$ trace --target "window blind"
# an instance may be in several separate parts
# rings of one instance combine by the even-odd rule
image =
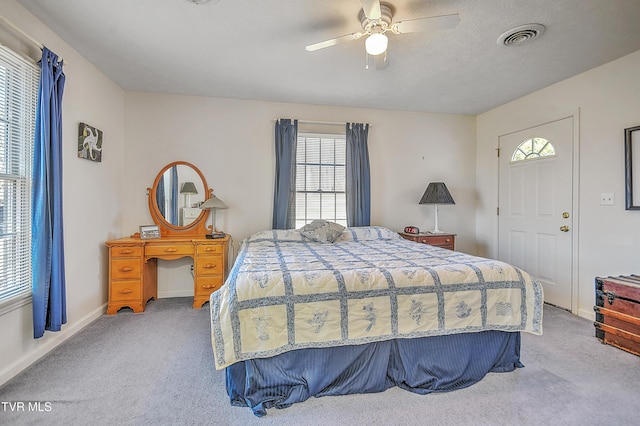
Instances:
[[[40,69],[36,65],[5,47],[0,45],[0,304],[18,296],[31,294],[31,219],[33,145]]]
[[[346,225],[346,140],[345,135],[324,135],[308,133],[299,133],[297,142],[296,165],[296,228],[300,228],[315,219],[325,219]]]

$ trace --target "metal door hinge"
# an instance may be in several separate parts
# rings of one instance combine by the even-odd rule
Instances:
[[[496,210],[496,214],[499,215],[499,207],[497,207]]]

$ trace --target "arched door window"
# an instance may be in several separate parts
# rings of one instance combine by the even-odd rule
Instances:
[[[535,137],[522,142],[513,153],[511,160],[512,162],[528,160],[551,156],[555,156],[556,153],[553,144],[548,140],[544,138]]]

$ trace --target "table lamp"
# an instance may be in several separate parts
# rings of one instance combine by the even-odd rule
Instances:
[[[446,186],[443,182],[430,182],[418,204],[435,204],[435,224],[434,229],[429,232],[436,234],[444,233],[445,232],[438,229],[438,204],[456,204]]]
[[[211,234],[206,234],[206,238],[221,238],[227,235],[223,232],[218,232],[215,225],[216,215],[216,211],[219,209],[228,209],[227,205],[213,194],[212,193],[211,197],[204,201],[204,202],[200,207],[200,209],[205,210],[213,210],[213,216],[211,230]]]
[[[185,197],[186,207],[191,207],[190,200],[190,195],[192,194],[196,194],[198,193],[196,188],[194,182],[184,182],[181,187],[180,192],[181,194],[185,194]]]

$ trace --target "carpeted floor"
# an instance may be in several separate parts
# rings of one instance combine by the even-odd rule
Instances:
[[[0,425],[248,425],[426,425],[639,425],[640,377],[640,358],[610,346],[602,345],[594,337],[592,322],[545,305],[543,337],[523,334],[521,360],[526,367],[510,373],[491,373],[480,382],[468,388],[448,393],[421,396],[395,388],[376,394],[313,398],[283,410],[271,409],[266,417],[256,419],[249,408],[230,407],[225,390],[224,372],[214,370],[210,343],[208,304],[201,310],[191,310],[191,298],[174,298],[151,301],[142,315],[125,311],[113,316],[103,316],[28,369],[0,388]]]

